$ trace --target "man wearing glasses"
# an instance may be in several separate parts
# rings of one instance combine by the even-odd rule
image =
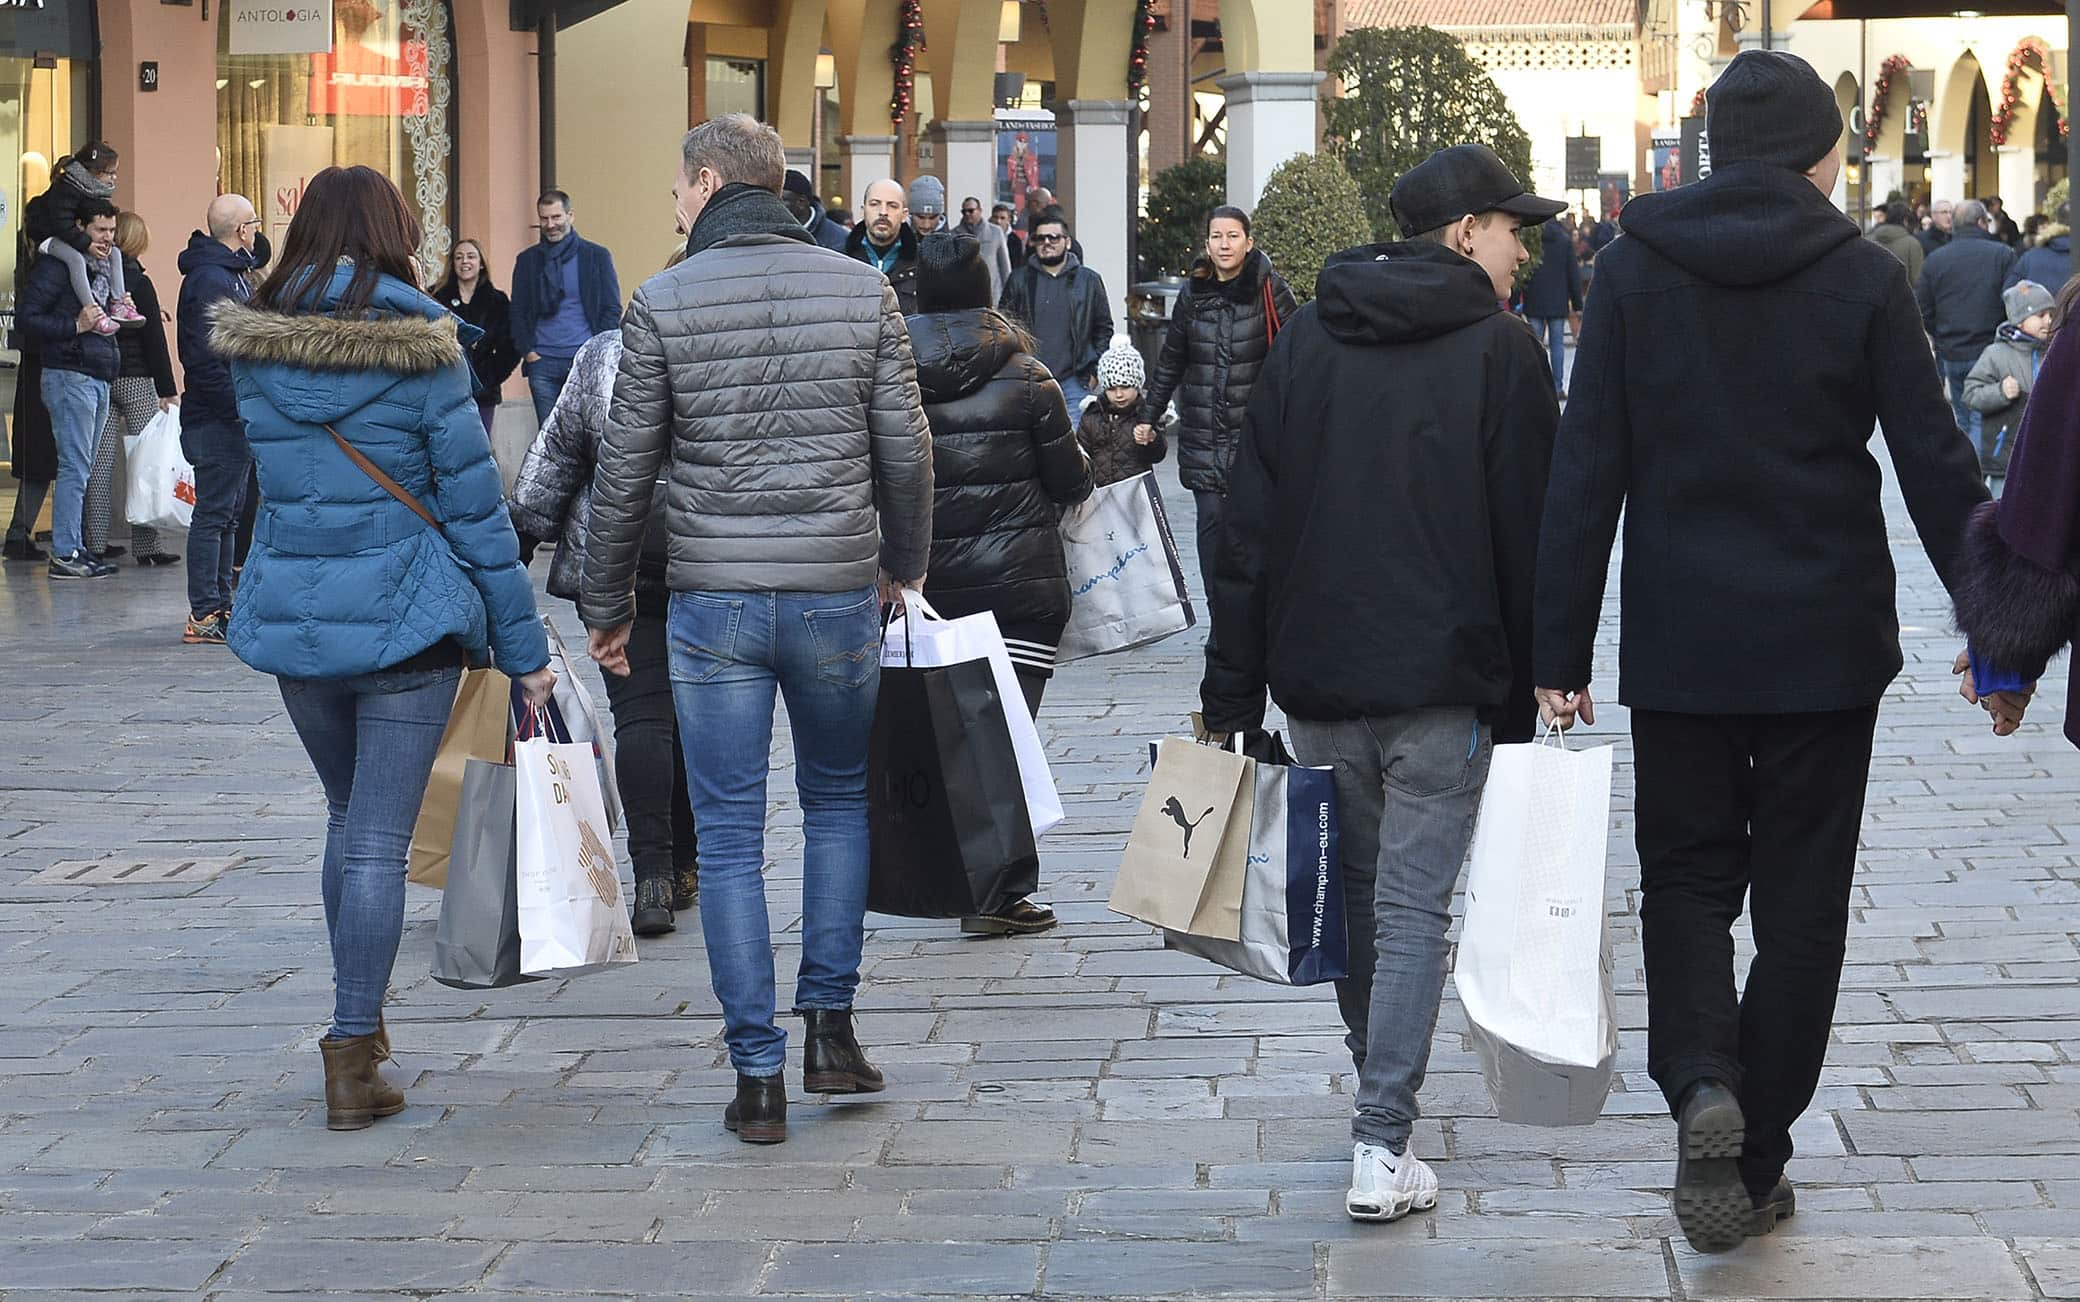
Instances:
[[[1056,206],[1043,211],[1034,221],[1028,261],[1007,282],[1002,298],[1003,310],[1026,325],[1037,341],[1037,354],[1059,383],[1072,415],[1080,410],[1084,398],[1093,391],[1097,361],[1112,341],[1114,327],[1105,286],[1097,272],[1083,264],[1071,250],[1071,235],[1065,214]]]
[[[251,201],[234,193],[217,197],[206,211],[206,230],[194,231],[177,264],[183,278],[177,308],[177,344],[186,382],[181,409],[183,451],[195,469],[196,498],[187,551],[190,613],[182,639],[187,644],[223,645],[231,604],[237,528],[252,466],[251,452],[237,408],[229,363],[219,356],[209,340],[214,306],[227,298],[243,303],[251,295],[248,274],[264,260],[254,252],[260,224]]]
[[[959,232],[976,238],[979,242],[983,259],[990,277],[992,302],[1001,300],[1005,282],[1011,274],[1012,265],[1003,230],[992,222],[985,219],[982,203],[979,198],[971,196],[963,199],[960,210],[961,219],[956,228]]]

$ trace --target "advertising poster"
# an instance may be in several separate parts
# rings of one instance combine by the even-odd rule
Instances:
[[[265,186],[259,213],[271,245],[281,248],[288,226],[298,210],[309,178],[334,163],[334,129],[326,126],[269,125],[262,128]]]
[[[1056,126],[1052,115],[1046,112],[999,110],[996,116],[997,158],[995,202],[1010,203],[1015,213],[1023,215],[1026,194],[1037,187],[1057,191],[1057,145]]]
[[[1679,130],[1655,131],[1650,139],[1650,188],[1656,192],[1674,189],[1684,183],[1681,166],[1681,138]]]

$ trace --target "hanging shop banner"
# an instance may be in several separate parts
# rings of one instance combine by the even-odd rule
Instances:
[[[229,53],[234,54],[298,54],[329,53],[333,48],[333,0],[225,0],[230,12]]]
[[[1056,189],[1057,131],[1053,114],[1044,110],[1001,110],[996,110],[997,170],[996,202],[1008,203],[1022,219],[1026,193],[1036,188]]]
[[[92,0],[0,0],[0,56],[29,57],[40,53],[73,59],[96,58]]]

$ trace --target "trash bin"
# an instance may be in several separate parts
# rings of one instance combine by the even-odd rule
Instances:
[[[1130,341],[1142,357],[1147,370],[1152,376],[1175,300],[1182,294],[1184,281],[1177,276],[1161,280],[1138,283],[1132,287],[1128,302],[1128,325]]]

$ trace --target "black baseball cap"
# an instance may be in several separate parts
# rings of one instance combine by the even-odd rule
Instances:
[[[1480,144],[1462,144],[1438,151],[1403,175],[1393,187],[1389,199],[1391,211],[1405,238],[1440,228],[1468,215],[1497,211],[1540,222],[1559,216],[1567,204],[1531,195],[1492,149]]]

